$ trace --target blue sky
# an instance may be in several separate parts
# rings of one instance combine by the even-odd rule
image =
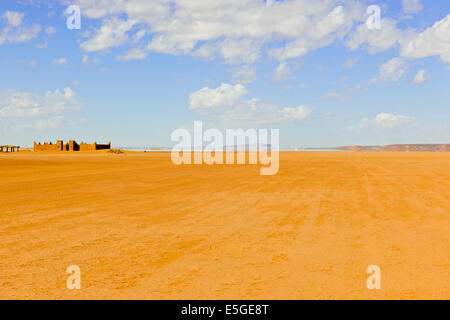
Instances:
[[[203,120],[206,127],[229,128],[280,128],[280,147],[360,145],[399,143],[450,143],[450,4],[447,0],[359,1],[355,0],[279,1],[246,0],[234,1],[141,0],[17,1],[0,1],[0,144],[31,146],[33,141],[75,140],[106,142],[111,140],[114,146],[171,146],[170,133],[179,127],[192,128],[194,120]],[[81,30],[69,30],[66,25],[68,5],[79,5],[81,12]],[[380,29],[368,28],[366,22],[370,15],[366,10],[371,4],[380,7]]]

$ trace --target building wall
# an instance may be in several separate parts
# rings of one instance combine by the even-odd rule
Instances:
[[[34,151],[63,151],[63,142],[62,140],[58,140],[56,143],[56,144],[49,143],[45,143],[43,144],[34,142]]]
[[[70,140],[67,144],[67,150],[70,151],[79,151],[80,149],[79,145],[73,140]]]
[[[105,144],[98,144],[94,142],[93,144],[88,144],[84,142],[78,144],[75,140],[71,140],[64,145],[62,140],[57,140],[56,144],[48,143],[43,144],[34,142],[34,151],[91,151],[100,150],[111,149],[111,143]]]
[[[105,144],[98,144],[94,142],[93,144],[89,144],[82,142],[79,147],[80,149],[80,151],[86,151],[103,150],[107,150],[111,149],[111,143]]]
[[[96,143],[90,144],[89,144],[82,142],[79,147],[79,150],[82,151],[93,151],[97,150],[96,147]]]
[[[111,149],[111,142],[107,143],[109,144],[96,144],[95,142],[96,148],[95,146],[96,150],[107,150]]]

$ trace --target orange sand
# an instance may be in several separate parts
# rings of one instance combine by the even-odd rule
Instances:
[[[429,298],[449,299],[450,244],[450,153],[412,153],[294,152],[281,154],[279,174],[272,176],[260,176],[258,165],[174,166],[168,153],[127,153],[123,154],[93,153],[26,153],[0,154],[0,299],[79,299],[83,298],[184,299],[378,299]],[[82,290],[67,290],[66,285],[66,268],[72,264],[81,266]],[[366,286],[366,267],[374,264],[382,268],[381,290],[368,290]]]

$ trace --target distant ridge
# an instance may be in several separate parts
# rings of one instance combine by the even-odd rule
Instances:
[[[334,148],[306,148],[309,149],[325,149],[329,150],[333,149],[335,150],[350,151],[392,151],[421,152],[419,151],[426,152],[446,152],[450,151],[450,144],[390,144],[392,145],[358,146],[360,145],[350,146],[342,146]]]

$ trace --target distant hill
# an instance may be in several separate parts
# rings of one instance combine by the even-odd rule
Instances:
[[[393,145],[369,146],[361,146],[357,145],[353,146],[343,146],[335,148],[336,150],[357,151],[409,151],[413,152],[416,151],[439,152],[450,151],[450,144],[391,144]]]

